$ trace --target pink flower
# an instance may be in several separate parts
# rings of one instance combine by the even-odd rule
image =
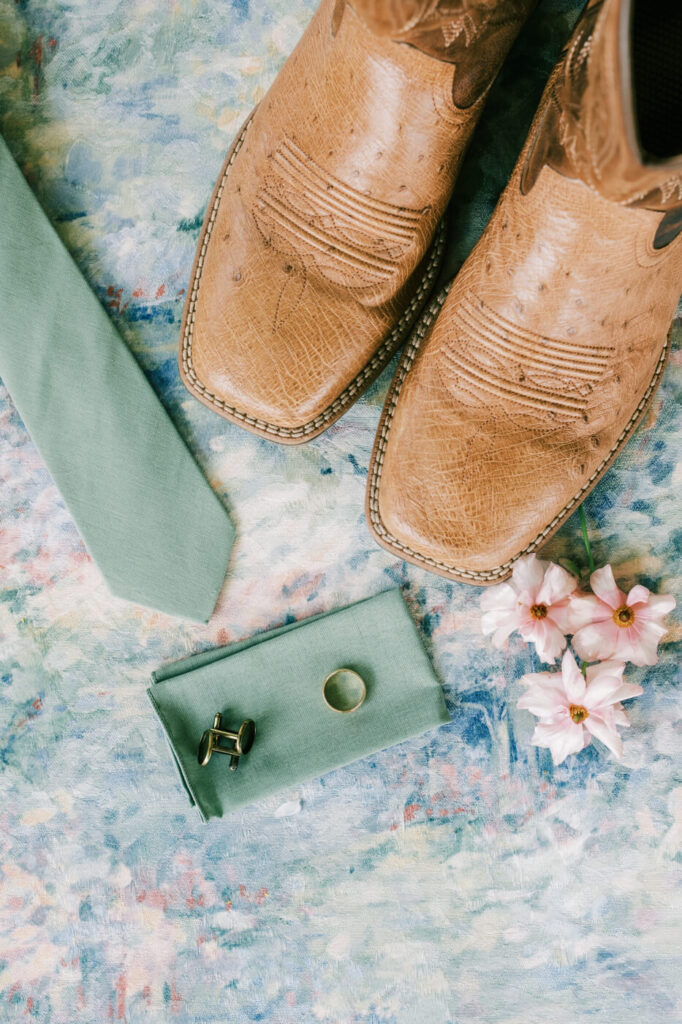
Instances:
[[[519,708],[528,710],[539,719],[531,741],[534,745],[550,749],[554,763],[558,765],[570,754],[578,751],[589,745],[594,736],[604,743],[619,759],[622,755],[622,742],[616,726],[629,726],[629,720],[620,702],[639,695],[643,692],[639,685],[624,683],[622,677],[625,666],[622,662],[608,661],[587,668],[586,677],[581,673],[571,652],[567,650],[563,656],[561,672],[528,674],[521,678],[528,688],[517,704]]]
[[[558,565],[538,559],[534,553],[518,560],[514,567],[511,580],[493,587],[486,591],[480,604],[484,612],[482,618],[482,629],[485,634],[493,633],[493,644],[500,649],[511,633],[517,630],[524,640],[534,642],[539,656],[545,662],[554,663],[566,646],[566,632],[570,632],[572,606],[570,599],[577,589],[577,581],[572,575]]]
[[[612,568],[608,565],[591,573],[592,595],[577,595],[573,597],[574,614],[581,615],[586,623],[576,631],[573,641],[574,648],[579,657],[586,661],[614,658],[640,666],[656,664],[657,659],[657,645],[667,631],[660,620],[675,607],[676,601],[671,595],[655,595],[642,585],[634,586],[626,596],[616,585]]]

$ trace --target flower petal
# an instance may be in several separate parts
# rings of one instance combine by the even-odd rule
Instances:
[[[514,606],[518,603],[518,595],[515,589],[509,583],[505,582],[486,589],[481,599],[480,606],[483,611],[492,611],[504,608],[505,610]]]
[[[577,579],[561,567],[553,563],[549,563],[544,575],[544,579],[536,596],[536,602],[550,606],[565,599],[577,589]]]
[[[522,685],[529,686],[535,685],[539,686],[552,685],[556,682],[561,682],[561,678],[557,672],[540,672],[538,673],[532,673],[524,674],[519,680]]]
[[[675,608],[676,604],[675,598],[671,595],[664,595],[650,594],[646,607],[636,609],[636,618],[643,618],[646,620],[662,618]]]
[[[567,703],[558,672],[555,677],[559,680],[550,684],[529,687],[527,691],[520,697],[517,703],[517,708],[527,710],[537,717],[543,719],[556,719],[561,713],[566,711]]]
[[[623,751],[622,740],[616,729],[615,717],[611,716],[610,722],[598,715],[590,714],[588,718],[583,722],[589,732],[607,746],[617,758],[621,758]]]
[[[564,687],[568,701],[576,703],[582,700],[586,690],[586,680],[576,663],[575,658],[570,649],[567,649],[562,659],[562,678]]]
[[[598,598],[591,594],[586,594],[581,591],[571,595],[569,599],[567,612],[569,631],[575,632],[586,625],[612,619],[612,609]]]
[[[626,599],[626,605],[631,606],[637,604],[647,604],[650,596],[650,591],[642,585],[635,585],[629,592]]]
[[[553,622],[560,631],[566,636],[574,632],[573,621],[570,604],[570,599],[565,599],[549,607],[548,608],[547,620]]]
[[[619,629],[614,654],[620,660],[629,661],[638,666],[653,665],[657,663],[657,649],[659,641],[667,632],[666,628],[654,622],[644,622],[637,628]]]
[[[494,644],[499,647],[514,630],[518,628],[520,618],[517,611],[506,609],[501,609],[494,611],[490,611],[483,614],[481,618],[481,628],[484,635],[495,633]]]
[[[530,620],[528,624],[524,624],[519,631],[525,641],[534,643],[538,654],[543,662],[553,664],[560,656],[566,645],[566,638],[563,632],[548,618],[541,620]]]
[[[588,685],[595,681],[602,673],[612,677],[614,676],[621,680],[625,669],[625,662],[616,660],[607,660],[597,664],[588,666],[586,673],[586,678]]]
[[[562,763],[568,755],[580,751],[586,745],[583,727],[567,719],[560,722],[538,723],[531,739],[531,743],[537,746],[550,748],[555,766]]]
[[[589,662],[611,658],[616,652],[618,633],[622,632],[612,620],[599,623],[595,622],[579,629],[573,636],[572,645],[577,655],[582,659]]]
[[[506,642],[514,629],[513,625],[511,628],[503,627],[498,628],[494,633],[492,637],[492,642],[494,647],[499,650],[504,648]]]
[[[629,718],[622,705],[619,704],[614,706],[613,710],[614,714],[614,723],[618,726],[629,728],[631,724]]]
[[[542,584],[547,563],[542,561],[534,553],[521,558],[515,563],[512,574],[513,583],[524,603],[531,604],[535,603],[536,595]]]
[[[628,700],[643,694],[643,689],[640,685],[631,683],[623,683],[621,687],[615,692],[614,697],[619,701]]]
[[[607,708],[620,700],[615,695],[623,686],[621,679],[617,676],[610,676],[605,673],[600,673],[587,687],[583,702],[591,713],[598,710]]]
[[[590,582],[593,592],[605,603],[614,610],[625,604],[625,596],[616,585],[612,569],[609,564],[591,573]]]

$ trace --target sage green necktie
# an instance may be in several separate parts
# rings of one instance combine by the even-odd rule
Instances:
[[[207,621],[218,598],[234,536],[234,528],[133,357],[52,228],[4,143],[0,138],[0,374],[93,556],[114,594],[172,614]]]
[[[167,666],[155,673],[148,694],[164,729],[190,802],[196,805],[203,820],[224,815],[233,810],[448,722],[442,689],[399,590],[390,590],[341,610],[286,625],[229,647],[205,652]],[[224,729],[237,729],[244,719],[254,719],[256,726],[255,746],[239,762],[238,771],[230,771],[227,757],[215,757],[203,767],[198,764],[197,753],[201,733],[211,726],[216,712],[222,713]],[[366,699],[357,710],[343,714],[326,706],[322,691],[324,679],[338,668],[349,668],[360,674],[366,685]]]

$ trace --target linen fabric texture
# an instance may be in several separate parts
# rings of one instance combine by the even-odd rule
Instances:
[[[207,622],[222,586],[235,533],[226,511],[201,472],[130,351],[59,239],[4,143],[0,142],[0,373],[89,550],[114,594],[171,614]]]
[[[399,590],[390,590],[341,610],[292,623],[228,647],[205,652],[166,666],[155,673],[148,694],[165,732],[190,802],[196,805],[203,820],[220,817],[236,809],[436,727],[449,721],[441,686]],[[217,753],[204,768],[197,763],[197,749],[202,732],[211,726],[216,712],[222,712],[223,728],[236,732],[244,719],[252,718],[256,725],[256,739],[251,751],[240,759],[237,771],[230,771],[228,758]],[[321,693],[325,676],[340,667],[351,668],[363,677],[367,690],[365,701],[355,712],[345,714],[329,709]]]

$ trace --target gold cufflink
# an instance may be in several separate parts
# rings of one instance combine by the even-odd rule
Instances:
[[[237,770],[239,758],[249,752],[255,740],[256,728],[255,723],[251,720],[245,720],[240,727],[238,732],[229,731],[222,728],[222,717],[220,713],[216,713],[214,717],[213,726],[204,732],[199,743],[197,758],[201,766],[207,765],[214,752],[230,755],[230,770]],[[221,744],[223,739],[231,740],[233,744],[230,748]]]
[[[344,713],[349,713],[358,709],[364,701],[366,696],[366,688],[365,683],[361,676],[353,670],[346,668],[340,668],[335,670],[326,677],[323,684],[323,698],[328,707],[333,710]]]

